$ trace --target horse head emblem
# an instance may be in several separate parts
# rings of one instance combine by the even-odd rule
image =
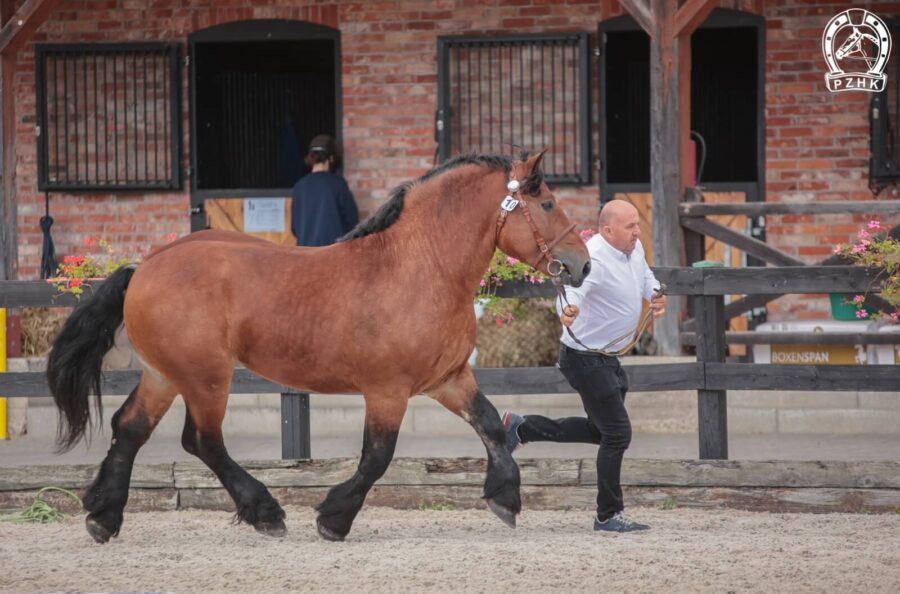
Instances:
[[[833,92],[856,90],[871,92],[881,92],[885,87],[887,76],[883,73],[890,55],[891,37],[886,25],[878,16],[864,9],[854,8],[843,11],[831,19],[826,26],[822,36],[823,53],[830,72],[825,77],[828,88]]]

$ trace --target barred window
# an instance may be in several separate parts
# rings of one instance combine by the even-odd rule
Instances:
[[[39,145],[38,166],[38,186],[40,190],[99,190],[180,189],[181,129],[179,50],[176,44],[135,44],[91,44],[37,45],[36,50],[36,75]]]
[[[885,89],[881,92],[872,95],[870,113],[871,154],[870,159],[870,187],[876,194],[889,185],[900,181],[900,19],[885,22],[894,41],[891,48],[891,54],[888,59],[886,72],[887,78]]]
[[[583,184],[590,182],[589,37],[588,33],[567,33],[508,37],[500,36],[483,37],[455,36],[439,38],[439,103],[436,128],[440,160],[462,153],[473,152],[517,153],[513,147],[531,150],[550,149],[542,164],[549,182]]]

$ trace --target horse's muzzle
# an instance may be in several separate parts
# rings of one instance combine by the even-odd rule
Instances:
[[[560,277],[564,283],[577,288],[581,286],[591,269],[591,265],[590,258],[584,259],[580,257],[562,257],[558,259],[563,263],[563,268]]]

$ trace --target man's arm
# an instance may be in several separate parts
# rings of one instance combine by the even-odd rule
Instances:
[[[643,296],[649,302],[649,306],[653,313],[654,319],[659,318],[665,312],[666,298],[665,294],[658,294],[661,284],[656,278],[653,272],[644,257],[643,248],[641,245],[641,258],[644,258],[644,277]]]

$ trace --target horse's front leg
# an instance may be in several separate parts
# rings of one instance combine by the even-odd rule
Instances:
[[[409,394],[398,391],[387,395],[377,394],[366,394],[366,415],[363,448],[357,471],[350,479],[331,488],[325,499],[318,507],[317,529],[320,535],[327,540],[342,541],[350,531],[353,522],[373,484],[385,473],[393,457],[399,429],[408,405]]]
[[[484,496],[491,510],[510,527],[515,527],[517,514],[521,511],[519,468],[513,459],[505,444],[505,432],[497,410],[478,388],[470,367],[467,365],[456,374],[452,376],[443,384],[429,391],[429,395],[447,408],[467,421],[475,430],[486,446],[488,458],[487,474],[484,489]]]

